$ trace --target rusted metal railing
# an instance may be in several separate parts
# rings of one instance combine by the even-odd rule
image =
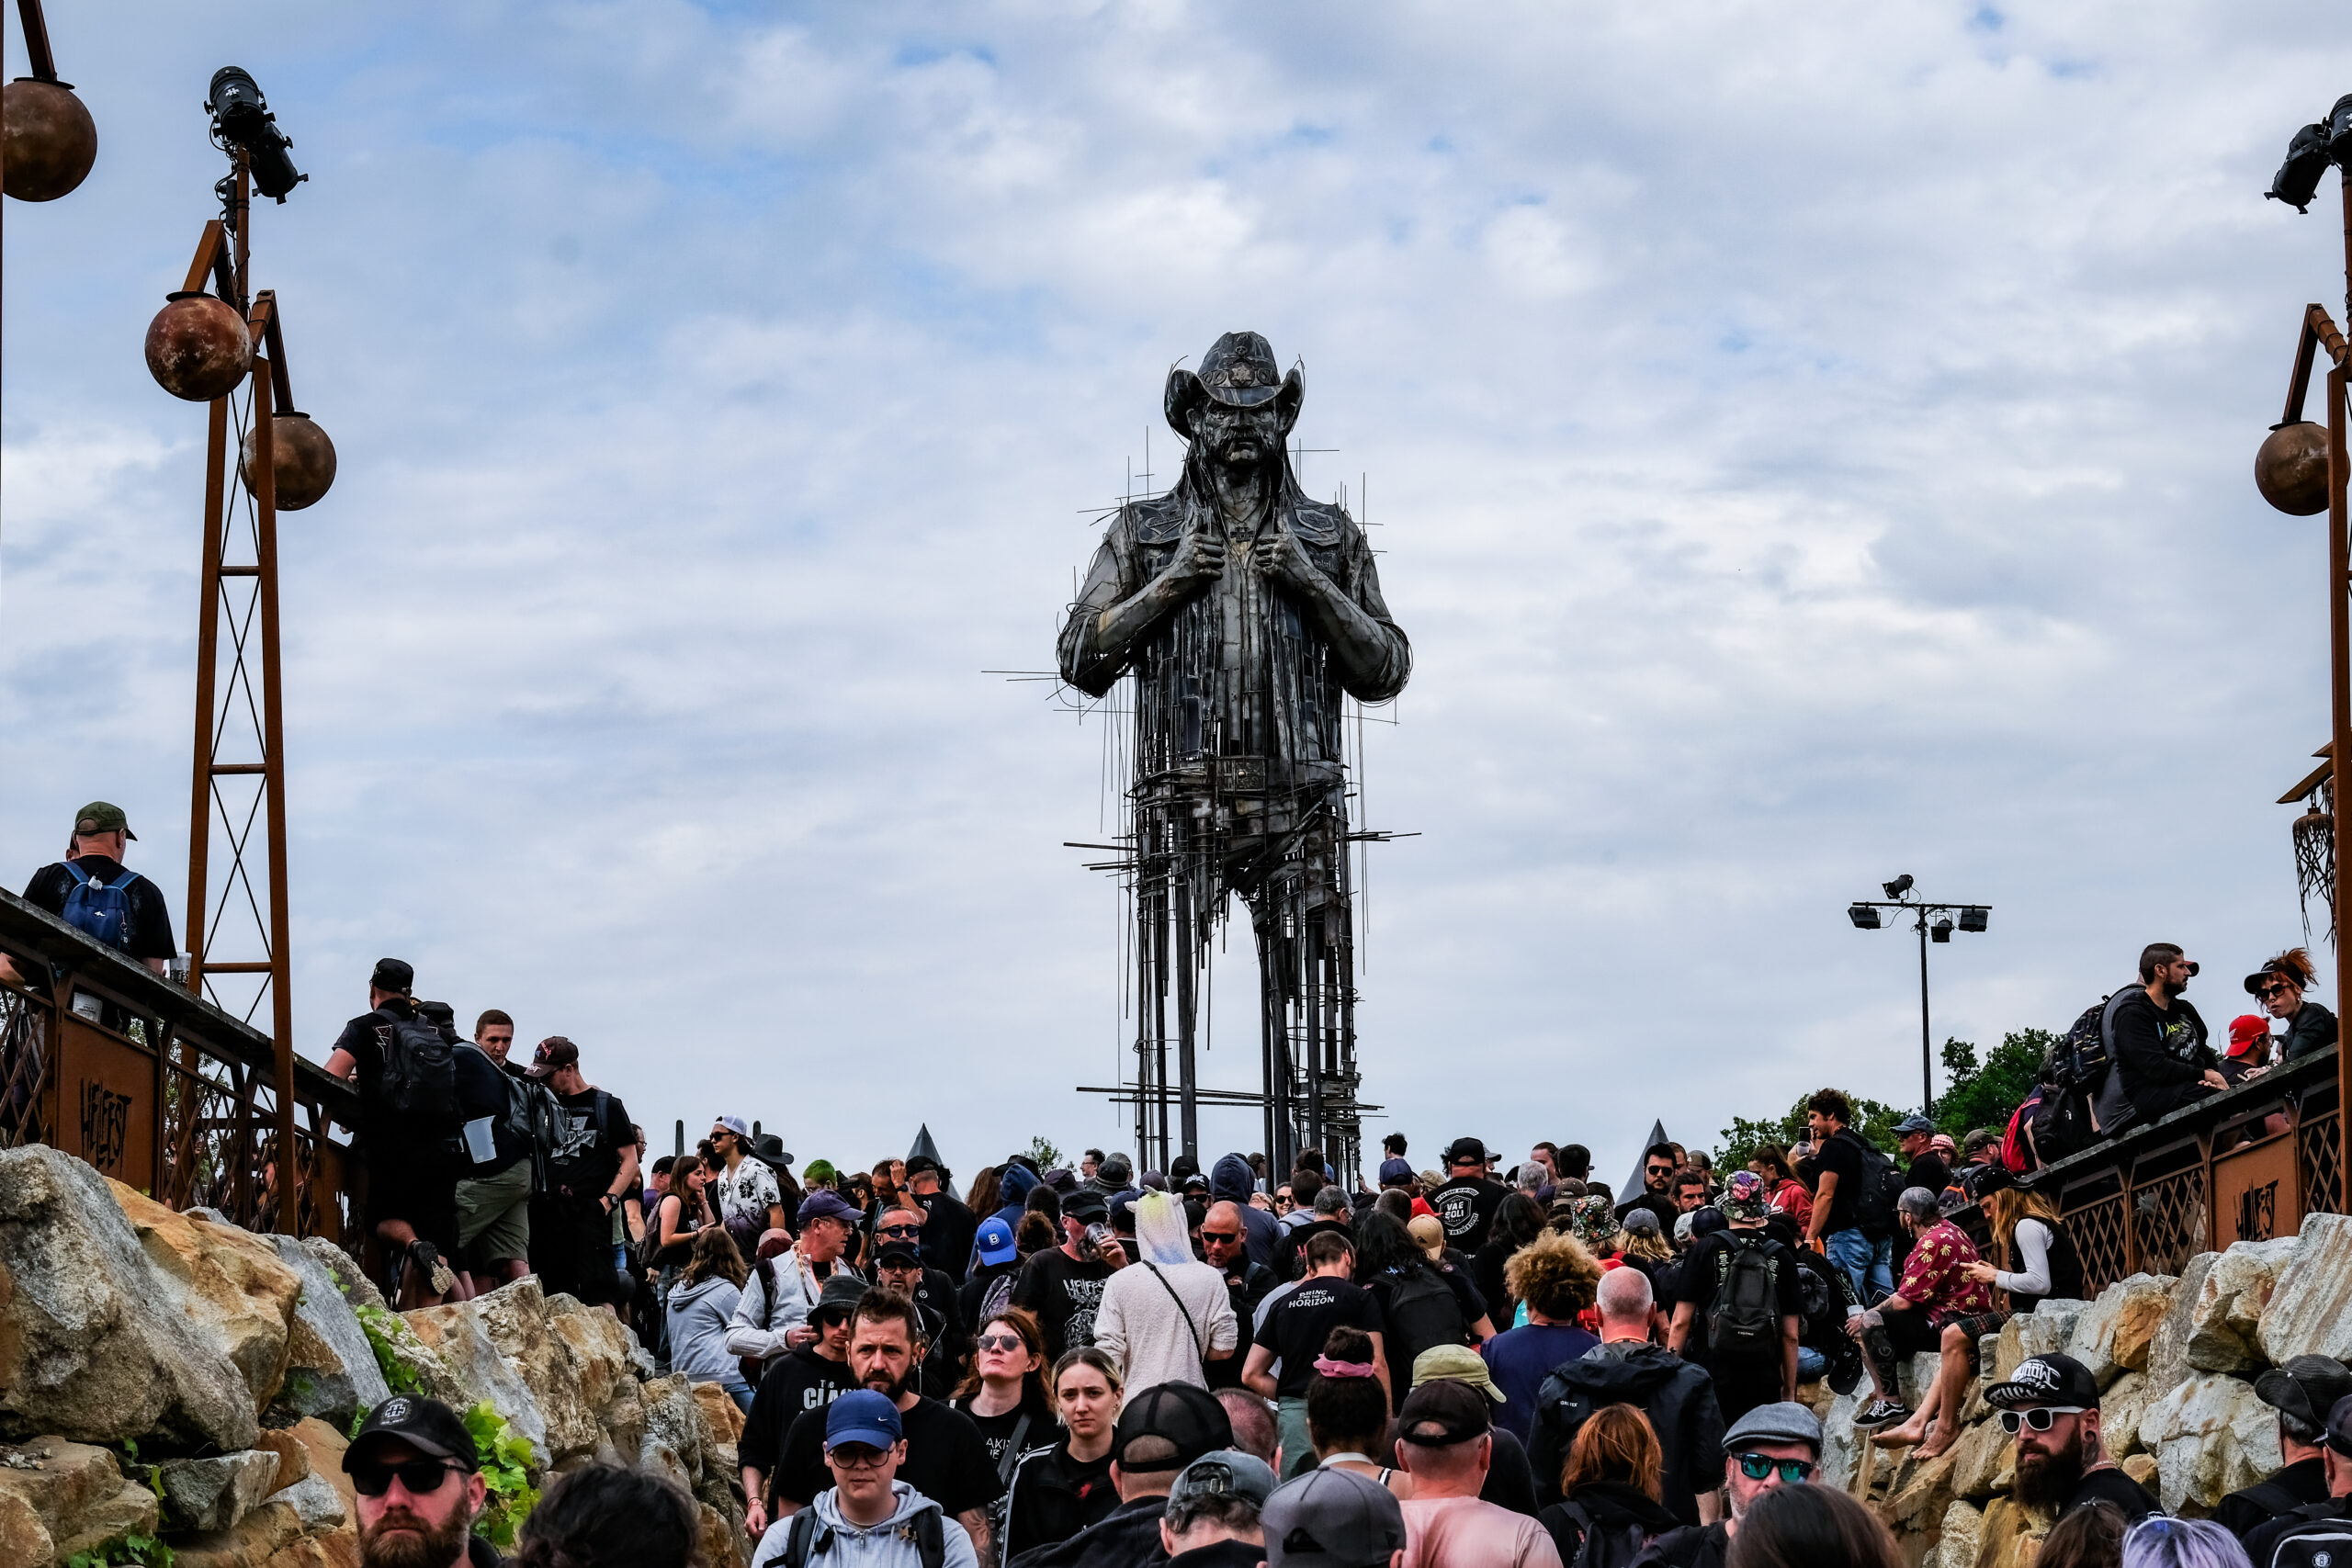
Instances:
[[[46,1143],[86,1160],[101,1172],[175,1209],[209,1205],[251,1229],[321,1235],[343,1245],[357,1239],[346,1175],[356,1169],[333,1128],[352,1124],[357,1105],[351,1088],[298,1056],[293,1074],[295,1213],[288,1220],[277,1200],[280,1091],[271,1038],[12,894],[0,892],[0,952],[13,973],[0,977],[0,1148]]]
[[[2343,1134],[2335,1047],[2275,1068],[2259,1079],[2199,1101],[2045,1168],[2033,1179],[2037,1188],[2052,1195],[2084,1260],[2086,1295],[2133,1272],[2177,1273],[2195,1254],[2296,1232],[2307,1213],[2346,1213],[2341,1159]]]

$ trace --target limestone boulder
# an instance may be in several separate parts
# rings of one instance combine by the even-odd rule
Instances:
[[[2139,1484],[2153,1491],[2158,1483],[2159,1463],[2154,1455],[2142,1453],[2133,1455],[2121,1461],[2120,1467],[2126,1475]]]
[[[468,1383],[416,1330],[403,1315],[385,1311],[370,1313],[367,1321],[377,1337],[380,1337],[396,1359],[416,1375],[422,1392],[462,1413],[473,1401]]]
[[[2161,1393],[2149,1406],[2139,1426],[2140,1446],[2157,1459],[2158,1493],[2167,1512],[2206,1514],[2229,1492],[2256,1483],[2280,1467],[2283,1461],[2277,1437],[2276,1412],[2258,1399],[2251,1383],[2224,1373],[2194,1377]]]
[[[2175,1276],[2134,1274],[2109,1285],[2078,1314],[2066,1351],[2089,1370],[2103,1389],[2129,1371],[2145,1371],[2154,1337],[2169,1307],[2172,1290],[2178,1282]]]
[[[739,1443],[744,1425],[744,1415],[723,1387],[716,1383],[695,1383],[691,1385],[691,1395],[702,1417],[703,1443],[712,1446]],[[1813,1386],[1825,1393],[1830,1393],[1825,1381]],[[1819,1408],[1826,1408],[1828,1402],[1825,1400]]]
[[[353,1517],[336,1488],[323,1476],[310,1472],[292,1485],[281,1488],[273,1494],[271,1501],[285,1504],[294,1509],[306,1532],[334,1529],[343,1525]]]
[[[253,1511],[232,1529],[206,1531],[175,1540],[175,1568],[269,1568],[277,1555],[301,1539],[304,1532],[299,1514],[288,1503],[272,1500]]]
[[[0,1151],[0,1433],[45,1432],[92,1444],[134,1438],[156,1452],[246,1450],[257,1431],[255,1397],[243,1369],[212,1336],[212,1324],[183,1307],[188,1293],[144,1249],[107,1181],[88,1165],[44,1145]],[[266,1348],[248,1339],[245,1348],[266,1360]]]
[[[305,1534],[267,1560],[262,1568],[362,1568],[356,1532],[349,1528]]]
[[[277,1455],[279,1461],[273,1483],[273,1493],[299,1483],[312,1473],[312,1461],[309,1448],[288,1429],[265,1429],[257,1436],[255,1450],[265,1450]]]
[[[354,1280],[380,1308],[382,1300],[346,1255],[321,1239],[272,1235],[265,1238],[281,1262],[295,1273],[301,1285],[290,1330],[286,1373],[269,1416],[282,1423],[313,1416],[347,1430],[355,1413],[381,1402],[390,1394],[355,1310]]]
[[[2273,1294],[2278,1275],[2288,1267],[2300,1245],[2298,1236],[2282,1236],[2265,1241],[2236,1243],[2217,1256],[2188,1308],[2188,1330],[2183,1356],[2189,1368],[2206,1371],[2251,1372],[2267,1365],[2258,1344],[2258,1324]]]
[[[1888,1495],[1880,1512],[1900,1537],[1936,1530],[1957,1495],[1953,1483],[1960,1459],[1958,1443],[1954,1448],[1926,1461],[1906,1458],[1890,1479]]]
[[[1938,1568],[1974,1568],[1981,1546],[1984,1517],[1980,1510],[1967,1502],[1954,1502],[1947,1510],[1941,1525],[1935,1561]]]
[[[52,1539],[37,1511],[22,1496],[11,1492],[0,1491],[0,1562],[15,1564],[47,1564],[57,1557]]]
[[[595,1455],[602,1461],[634,1468],[639,1461],[648,1424],[648,1413],[641,1385],[632,1378],[617,1382],[596,1418],[602,1433]]]
[[[0,1449],[0,1493],[18,1498],[33,1512],[60,1559],[99,1549],[130,1534],[154,1535],[160,1517],[156,1496],[141,1481],[125,1477],[110,1450],[40,1436],[18,1447]],[[0,1562],[14,1562],[5,1551],[0,1551]]]
[[[287,1429],[304,1448],[311,1473],[325,1478],[336,1492],[346,1512],[355,1509],[355,1494],[347,1475],[342,1471],[343,1458],[348,1445],[345,1433],[315,1418],[308,1418]]]
[[[713,1568],[743,1568],[748,1560],[744,1543],[747,1539],[739,1526],[707,1503],[698,1503],[697,1506],[704,1559]]]
[[[366,1305],[382,1308],[390,1306],[379,1288],[350,1253],[322,1236],[301,1237],[295,1245],[311,1255],[316,1263],[334,1278],[347,1303],[355,1309]]]
[[[2100,1400],[2102,1441],[2110,1456],[2119,1459],[2143,1450],[2139,1429],[2150,1406],[2160,1397],[2152,1381],[2143,1372],[2129,1372],[2109,1388]]]
[[[2215,1252],[2195,1255],[2185,1267],[2170,1296],[2168,1306],[2151,1340],[2145,1371],[2160,1393],[2167,1392],[2198,1374],[2188,1359],[2188,1347],[2194,1332],[2196,1304],[2221,1255]]]
[[[158,1478],[169,1518],[179,1529],[200,1531],[229,1530],[259,1507],[275,1489],[279,1456],[269,1450],[250,1450],[232,1454],[166,1461],[159,1467]]]
[[[301,1290],[301,1280],[258,1237],[232,1224],[196,1213],[177,1213],[119,1182],[107,1183],[149,1258],[176,1287],[175,1303],[225,1353],[243,1376],[257,1414],[275,1399],[287,1365],[289,1336]]]
[[[1939,1355],[1931,1351],[1918,1353],[1905,1359],[1898,1367],[1898,1397],[1916,1411],[1933,1387],[1939,1370]]]
[[[2052,1520],[2046,1515],[2006,1496],[1997,1498],[1985,1507],[1979,1529],[1979,1549],[1975,1568],[2031,1568],[2041,1540],[2046,1535]]]
[[[544,1466],[552,1457],[548,1446],[546,1423],[532,1391],[519,1369],[502,1355],[487,1328],[477,1301],[414,1310],[401,1315],[406,1324],[465,1386],[469,1395],[460,1410],[476,1401],[485,1401],[531,1442],[537,1461]]]
[[[1951,1487],[1955,1497],[1981,1503],[2009,1488],[2015,1444],[1996,1422],[1987,1422],[1967,1428],[1951,1450],[1956,1459]]]
[[[574,1341],[594,1343],[592,1329],[575,1329],[570,1337],[553,1327],[554,1305],[544,1294],[537,1276],[526,1276],[471,1303],[492,1344],[526,1386],[539,1415],[546,1455],[549,1464],[594,1454],[603,1435],[596,1417],[617,1382],[621,1356],[585,1366]],[[566,1295],[556,1301],[579,1305]]]
[[[2088,1303],[2078,1301],[2055,1299],[2043,1302],[2034,1313],[2012,1315],[1999,1331],[1992,1382],[2007,1381],[2023,1360],[2034,1356],[2066,1352],[2072,1341],[2074,1331]]]
[[[645,1420],[639,1458],[639,1468],[664,1473],[691,1492],[705,1460],[705,1417],[695,1400],[693,1384],[680,1373],[639,1385]]]
[[[637,1380],[632,1361],[637,1346],[634,1335],[609,1312],[587,1305],[566,1294],[548,1299],[548,1328],[567,1346],[577,1368],[582,1403],[594,1411],[610,1404],[625,1383],[633,1389]]]
[[[2320,1354],[2352,1360],[2352,1217],[2324,1213],[2306,1214],[2291,1260],[2280,1270],[2257,1327],[2256,1344],[2265,1360],[2278,1366],[2298,1354]]]
[[[1861,1452],[1868,1447],[1868,1434],[1856,1430],[1852,1421],[1861,1407],[1869,1386],[1867,1380],[1855,1393],[1835,1396],[1821,1416],[1824,1427],[1824,1446],[1820,1460],[1822,1483],[1850,1492]]]

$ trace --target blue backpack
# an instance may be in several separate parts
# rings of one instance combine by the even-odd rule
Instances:
[[[126,949],[129,943],[130,909],[129,889],[139,874],[126,870],[109,886],[97,882],[74,860],[62,863],[76,885],[67,892],[61,916],[67,922],[96,940],[119,949]]]

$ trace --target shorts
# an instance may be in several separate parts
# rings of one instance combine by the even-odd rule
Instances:
[[[455,1200],[456,1172],[448,1158],[437,1153],[424,1153],[413,1145],[383,1145],[363,1151],[368,1184],[367,1216],[370,1230],[388,1221],[404,1221],[420,1238],[432,1242],[444,1255],[455,1255],[458,1229]]]
[[[477,1270],[496,1260],[529,1258],[529,1215],[533,1170],[529,1159],[519,1159],[505,1170],[486,1177],[460,1179],[455,1188],[458,1267]]]
[[[1281,1480],[1288,1481],[1316,1469],[1317,1460],[1308,1431],[1306,1399],[1285,1396],[1277,1401],[1276,1427],[1283,1462]]]
[[[1984,1337],[1998,1333],[2013,1314],[1996,1309],[1981,1314],[1966,1314],[1946,1320],[1939,1328],[1959,1327],[1964,1335],[1969,1353],[1969,1365],[1972,1375],[1981,1370],[1981,1347]]]

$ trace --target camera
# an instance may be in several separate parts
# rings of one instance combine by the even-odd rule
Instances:
[[[260,88],[249,73],[239,67],[227,65],[214,73],[205,107],[213,118],[214,134],[225,144],[244,150],[257,190],[282,204],[294,186],[309,178],[295,169],[289,155],[290,139],[279,129]]]

